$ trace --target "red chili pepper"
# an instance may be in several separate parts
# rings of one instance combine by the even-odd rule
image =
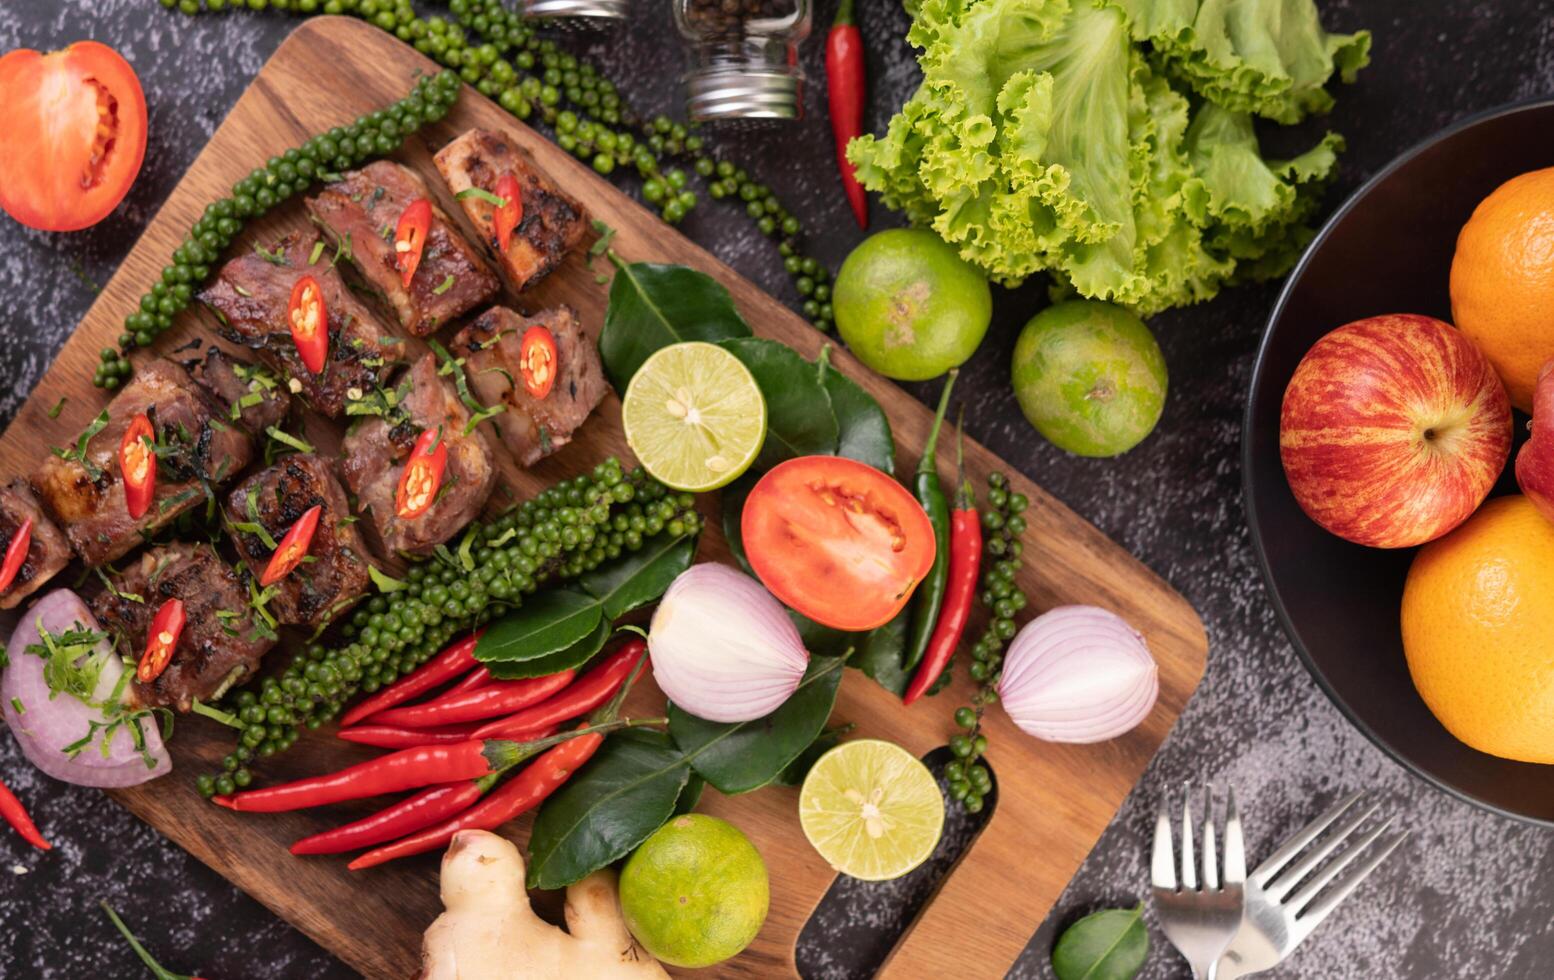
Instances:
[[[502,770],[525,758],[523,746],[507,740],[471,740],[448,746],[422,746],[394,752],[332,773],[255,790],[241,791],[229,797],[214,797],[216,803],[239,812],[283,812],[424,787],[433,784],[479,778]]]
[[[573,680],[575,672],[570,669],[549,675],[512,681],[497,681],[480,688],[448,695],[423,703],[384,711],[375,716],[374,721],[381,724],[410,727],[429,727],[481,720],[509,714],[526,707],[542,702],[566,688]]]
[[[551,330],[541,325],[528,327],[522,338],[520,346],[520,372],[526,389],[533,398],[542,400],[552,391],[557,375],[557,349]]]
[[[0,593],[8,591],[13,584],[29,553],[33,519],[27,516],[12,536],[6,548],[3,561],[0,561]]]
[[[325,370],[328,350],[328,319],[325,301],[317,279],[305,273],[296,282],[289,298],[287,318],[288,326],[299,356],[308,371],[316,376]]]
[[[367,847],[419,830],[466,810],[480,798],[482,789],[479,779],[431,787],[362,819],[300,839],[289,848],[292,855],[334,854]]]
[[[489,685],[495,680],[486,666],[480,665],[471,670],[465,677],[448,688],[444,695],[451,695],[457,693],[462,693]]]
[[[187,621],[184,600],[171,597],[160,606],[150,625],[146,648],[138,664],[136,676],[141,683],[148,684],[156,680],[169,664],[175,648]]]
[[[365,699],[344,714],[339,723],[342,728],[346,728],[378,712],[409,700],[444,683],[475,666],[473,652],[484,630],[480,629],[452,644],[412,673]]]
[[[475,737],[512,737],[506,734],[489,735],[481,733],[519,733],[550,725],[556,725],[591,711],[609,701],[634,672],[645,655],[646,645],[642,639],[634,637],[570,686],[548,700],[480,727]]]
[[[853,0],[842,0],[828,35],[826,49],[826,71],[830,114],[839,170],[844,190],[860,228],[867,228],[868,223],[866,194],[856,177],[856,169],[846,156],[848,141],[863,134],[863,115],[866,103],[865,59],[861,33],[853,17]]]
[[[261,587],[266,587],[280,581],[300,564],[306,556],[316,531],[321,512],[321,504],[309,508],[286,533],[277,545],[259,581]]]
[[[396,514],[403,519],[413,519],[426,512],[435,500],[442,483],[447,461],[447,449],[440,424],[437,428],[423,430],[418,438],[406,463],[398,485],[396,497]]]
[[[964,474],[961,441],[957,441],[957,468],[960,484],[951,518],[950,552],[946,590],[938,621],[930,638],[921,663],[903,696],[904,705],[910,705],[920,698],[941,676],[958,646],[967,624],[976,593],[982,552],[982,531],[971,484]]]
[[[0,815],[28,842],[41,850],[49,850],[53,847],[44,839],[22,803],[4,783],[0,781]]]
[[[420,261],[433,218],[430,201],[425,198],[419,198],[408,204],[398,219],[394,234],[394,248],[396,256],[396,267],[400,270],[403,286],[409,287]]]
[[[495,208],[493,215],[493,224],[500,250],[505,253],[509,246],[513,232],[522,220],[524,209],[521,188],[515,176],[510,173],[504,173],[497,181],[494,188],[494,194],[503,199],[503,204]]]
[[[370,722],[337,731],[337,737],[344,741],[388,749],[400,749],[426,745],[449,745],[472,739],[478,725],[474,723],[426,728],[412,728],[379,724]]]
[[[157,471],[157,458],[155,452],[155,432],[149,417],[144,413],[139,413],[132,419],[121,440],[118,457],[127,510],[131,518],[137,520],[144,515],[154,496]]]
[[[588,733],[557,745],[463,813],[387,845],[371,850],[352,861],[348,866],[351,870],[360,870],[399,858],[441,848],[447,844],[458,831],[469,829],[492,830],[538,805],[558,788],[597,751],[605,736],[599,733]]]

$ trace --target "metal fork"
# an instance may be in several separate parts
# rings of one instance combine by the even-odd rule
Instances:
[[[1202,888],[1193,851],[1193,829],[1190,799],[1183,795],[1180,866],[1180,888],[1174,866],[1172,834],[1167,802],[1163,799],[1157,819],[1152,862],[1153,901],[1162,930],[1187,960],[1197,980],[1215,980],[1218,962],[1241,925],[1244,901],[1243,886],[1246,873],[1242,826],[1233,791],[1227,795],[1224,841],[1224,876],[1220,876],[1213,818],[1211,789],[1205,786],[1202,834]]]
[[[1361,799],[1364,794],[1356,793],[1338,802],[1288,841],[1250,875],[1245,884],[1245,912],[1242,927],[1219,962],[1217,980],[1229,980],[1271,968],[1282,961],[1401,844],[1408,832],[1399,833],[1378,847],[1372,847],[1392,824],[1391,818],[1356,839],[1346,851],[1303,883],[1309,874],[1354,836],[1358,828],[1377,811],[1379,804],[1371,804],[1352,814],[1323,842],[1298,859],[1293,860]]]

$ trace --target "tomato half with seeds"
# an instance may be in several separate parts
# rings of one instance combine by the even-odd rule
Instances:
[[[43,230],[70,231],[92,226],[112,212],[131,187],[142,165],[147,141],[147,112],[141,84],[131,66],[113,49],[96,41],[82,41],[48,54],[23,48],[0,56],[0,104],[5,106],[6,122],[0,133],[0,207],[22,224]]]
[[[846,631],[870,630],[887,623],[902,609],[935,560],[935,534],[926,512],[905,488],[888,475],[866,464],[842,457],[806,456],[783,462],[761,477],[747,498],[741,517],[741,538],[750,565],[767,589],[792,609],[821,624]]]

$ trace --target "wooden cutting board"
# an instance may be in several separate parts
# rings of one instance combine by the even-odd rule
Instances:
[[[1099,531],[1016,473],[1013,484],[1031,498],[1023,587],[1037,611],[1065,603],[1094,603],[1117,611],[1144,634],[1160,666],[1161,696],[1148,721],[1124,738],[1094,746],[1056,746],[1025,737],[995,708],[987,725],[998,798],[987,825],[894,950],[883,971],[893,978],[1003,975],[1103,831],[1186,704],[1204,669],[1207,641],[1201,622],[1184,599]],[[52,446],[69,444],[109,399],[89,385],[99,349],[112,344],[121,324],[206,204],[271,155],[402,96],[432,63],[383,32],[354,19],[324,17],[307,20],[283,43],[224,121],[84,319],[0,441],[0,473],[29,474]],[[176,771],[169,777],[112,794],[118,801],[370,978],[405,978],[418,972],[420,933],[439,911],[436,854],[354,874],[338,859],[293,859],[285,848],[297,838],[376,809],[382,801],[316,813],[241,816],[203,802],[192,786],[195,774],[211,771],[231,745],[230,731],[200,718],[181,719],[172,746]],[[725,284],[756,334],[782,340],[813,359],[826,341],[803,320],[499,107],[467,88],[452,115],[414,137],[398,157],[436,181],[429,152],[472,125],[510,132],[566,190],[618,231],[612,246],[623,258],[685,264],[705,271]],[[773,787],[731,799],[708,790],[700,808],[734,822],[755,841],[772,873],[772,902],[766,925],[747,952],[705,975],[753,978],[795,974],[795,939],[835,876],[805,841],[798,825],[795,789]],[[857,734],[896,741],[920,756],[943,744],[954,730],[950,715],[971,693],[963,671],[951,691],[908,709],[860,673],[847,672],[834,718],[857,723]],[[568,448],[528,473],[507,467],[507,483],[521,500],[557,479],[584,471],[608,453],[629,457],[619,426],[619,401],[611,397]],[[901,471],[914,464],[930,419],[922,405],[842,352],[833,361],[886,407],[898,441]],[[608,290],[580,255],[517,304],[530,309],[568,302],[593,332],[601,324]],[[290,752],[256,770],[264,783],[330,770],[372,754],[337,740],[326,730],[307,736]],[[300,200],[255,227],[229,254],[306,223]],[[210,332],[210,314],[192,309],[155,349],[163,353]],[[992,468],[1009,469],[981,446],[967,444],[968,463],[978,487]],[[663,697],[649,684],[634,693],[629,714],[657,714]],[[701,543],[700,559],[729,560],[715,521]],[[335,442],[319,419],[310,418],[308,433],[322,448]],[[529,830],[526,818],[506,829],[520,843]],[[57,419],[47,412],[67,397]]]

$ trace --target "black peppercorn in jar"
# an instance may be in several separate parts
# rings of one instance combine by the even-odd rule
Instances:
[[[693,122],[723,119],[796,119],[802,114],[802,73],[798,66],[797,46],[809,32],[811,21],[810,0],[675,0],[676,25],[689,43],[692,67],[686,76],[689,114]]]

